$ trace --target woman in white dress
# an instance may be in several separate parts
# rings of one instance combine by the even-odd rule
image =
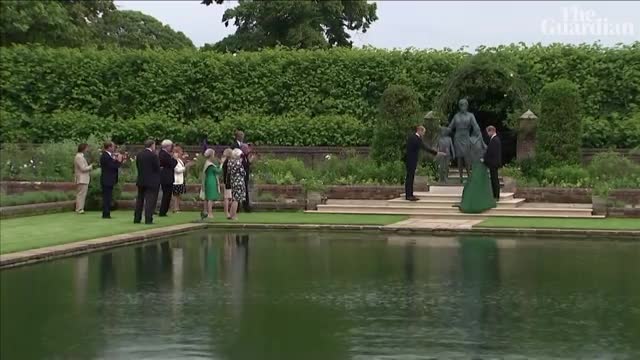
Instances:
[[[173,153],[174,157],[177,161],[177,165],[174,169],[173,198],[173,212],[176,213],[180,211],[180,206],[181,196],[186,193],[186,189],[185,174],[187,167],[184,162],[185,156],[182,147],[178,145],[175,145]]]

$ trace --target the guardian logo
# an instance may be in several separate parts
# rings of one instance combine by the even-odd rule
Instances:
[[[557,36],[631,36],[635,35],[635,30],[634,23],[630,22],[613,22],[605,17],[599,17],[595,11],[591,9],[583,9],[575,6],[573,7],[566,7],[562,8],[562,16],[560,19],[554,18],[548,18],[541,21],[541,30],[544,35]]]

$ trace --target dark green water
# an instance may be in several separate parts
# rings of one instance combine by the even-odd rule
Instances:
[[[175,239],[0,272],[1,359],[325,359],[640,359],[640,244],[627,242],[513,240],[508,239],[407,237],[372,234],[262,233],[236,234],[196,233]]]

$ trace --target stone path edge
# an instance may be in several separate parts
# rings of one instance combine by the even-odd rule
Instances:
[[[471,235],[514,236],[578,238],[604,238],[612,240],[640,240],[640,231],[632,230],[541,229],[515,228],[483,228],[478,227],[469,229],[419,228],[396,227],[392,225],[340,225],[318,224],[239,224],[189,223],[117,235],[17,252],[0,255],[0,270],[98,251],[155,240],[166,237],[186,233],[194,230],[214,228],[219,229],[278,230],[349,231],[377,231],[403,234],[444,235]]]
[[[176,235],[195,230],[207,228],[209,224],[199,223],[188,223],[140,231],[69,243],[4,254],[0,255],[0,270],[15,267],[31,264],[98,251],[150,241],[169,236]]]

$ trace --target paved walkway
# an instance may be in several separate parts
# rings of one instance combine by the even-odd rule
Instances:
[[[468,230],[485,220],[485,218],[477,219],[434,219],[414,218],[410,218],[406,220],[386,226],[387,227],[396,228],[419,229],[461,229]]]

